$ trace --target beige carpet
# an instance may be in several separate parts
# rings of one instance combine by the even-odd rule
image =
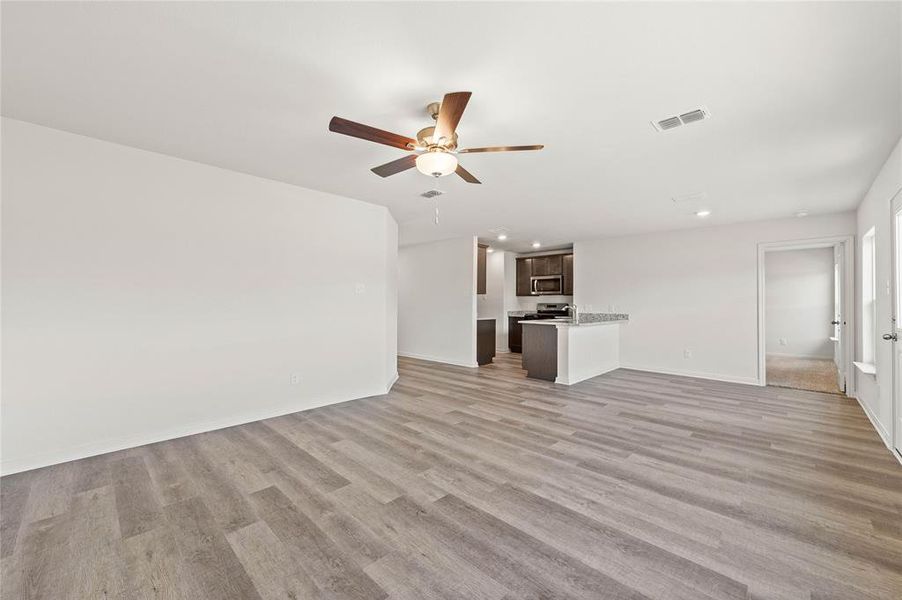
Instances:
[[[766,385],[838,394],[842,393],[837,384],[837,369],[832,359],[799,358],[768,355],[766,359]]]

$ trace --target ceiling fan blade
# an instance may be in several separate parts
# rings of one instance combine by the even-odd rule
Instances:
[[[472,93],[470,92],[454,92],[445,95],[439,109],[439,113],[432,139],[437,141],[444,137],[447,140],[451,140],[454,134]]]
[[[329,127],[330,131],[390,146],[406,150],[410,150],[412,146],[416,145],[416,140],[355,122],[335,116],[330,120]]]
[[[458,153],[473,153],[496,152],[521,151],[525,151],[540,150],[544,148],[544,145],[531,145],[529,146],[507,146],[487,147],[471,148],[458,150]]]
[[[459,164],[458,165],[455,172],[458,175],[467,182],[475,184],[481,184],[481,182]]]
[[[414,167],[416,164],[417,155],[411,154],[385,164],[372,168],[371,171],[383,178],[396,174]]]

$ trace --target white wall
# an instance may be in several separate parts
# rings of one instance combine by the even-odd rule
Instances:
[[[503,352],[509,351],[507,341],[507,326],[506,295],[514,292],[506,290],[506,271],[505,251],[495,251],[487,254],[486,267],[486,294],[477,294],[477,318],[494,318],[496,322],[496,351]]]
[[[878,337],[882,332],[890,330],[892,314],[890,289],[891,273],[891,199],[902,186],[902,141],[901,139],[880,171],[857,211],[856,270],[856,301],[861,299],[861,238],[874,226],[876,239],[877,289],[876,307],[878,328]],[[887,444],[891,441],[892,421],[892,345],[878,339],[876,349],[876,376],[855,372],[857,396]],[[859,301],[856,305],[857,338],[856,343],[856,360],[861,360],[862,353],[860,332],[862,320]]]
[[[387,392],[398,378],[397,350],[398,342],[397,315],[398,299],[398,226],[390,212],[386,209],[384,216],[386,230],[384,255],[386,259],[385,338],[385,349]]]
[[[766,252],[765,257],[765,313],[766,317],[765,336],[767,354],[800,357],[824,358],[833,359],[835,342],[830,341],[834,328],[831,322],[834,318],[834,249],[824,248]]]
[[[621,363],[627,367],[749,383],[757,382],[757,243],[762,242],[787,241],[855,233],[855,214],[844,214],[767,221],[577,242],[575,246],[575,302],[583,312],[625,312],[630,314],[630,323],[621,327]]]
[[[399,278],[398,307],[398,355],[472,367],[476,367],[476,237],[465,237],[401,247],[398,253]]]
[[[397,229],[386,208],[8,119],[2,119],[2,280],[3,292],[2,470],[7,473],[384,392],[394,360],[391,344],[395,279],[389,275],[395,258]]]

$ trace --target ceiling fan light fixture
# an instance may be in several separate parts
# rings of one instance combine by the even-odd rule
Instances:
[[[458,165],[458,159],[452,154],[439,150],[433,150],[420,155],[416,159],[416,167],[421,173],[435,177],[445,176],[455,172]]]

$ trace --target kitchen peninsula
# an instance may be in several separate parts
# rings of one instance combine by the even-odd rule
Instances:
[[[628,315],[617,313],[586,313],[579,316],[579,323],[561,319],[539,320],[522,320],[522,363],[528,377],[542,379],[566,385],[570,385],[615,369],[619,367],[619,341],[620,327],[628,322]]]

